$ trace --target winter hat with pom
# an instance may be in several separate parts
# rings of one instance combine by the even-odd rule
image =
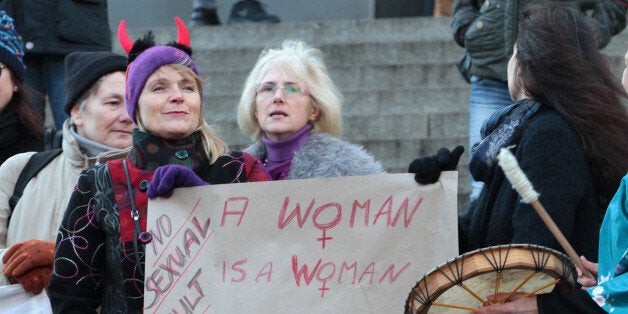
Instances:
[[[16,30],[13,23],[14,22],[13,18],[6,14],[6,12],[2,10],[0,14],[0,61],[10,68],[16,78],[20,81],[24,81],[25,71],[25,66],[23,62],[24,48],[22,37]]]

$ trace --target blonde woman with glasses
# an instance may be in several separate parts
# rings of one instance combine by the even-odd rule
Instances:
[[[341,95],[329,76],[321,51],[299,41],[284,41],[280,49],[268,49],[262,52],[245,82],[238,108],[237,117],[240,130],[256,142],[245,150],[261,160],[268,175],[271,180],[297,179],[378,174],[384,173],[381,164],[361,147],[338,138],[341,132]]]

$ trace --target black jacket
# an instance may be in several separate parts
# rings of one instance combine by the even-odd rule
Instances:
[[[109,30],[107,0],[3,0],[0,4],[0,9],[4,10],[13,17],[17,31],[22,35],[25,45],[25,54],[40,54],[65,55],[75,51],[111,51],[111,31]]]
[[[588,160],[585,155],[583,144],[578,134],[565,119],[552,109],[543,105],[536,114],[525,124],[519,141],[515,142],[516,146],[513,152],[521,168],[528,178],[536,191],[540,193],[539,200],[577,253],[589,257],[597,257],[598,247],[599,231],[606,207],[601,201],[595,189]],[[565,252],[536,212],[530,205],[521,202],[521,198],[511,185],[501,169],[496,165],[495,174],[486,183],[478,199],[470,204],[464,216],[459,218],[459,247],[461,253],[485,247],[513,243],[530,243],[544,246]]]
[[[595,302],[587,292],[576,287],[574,290],[567,294],[558,293],[556,292],[537,295],[537,305],[539,314],[570,313],[571,314],[605,314],[607,312],[595,303]]]

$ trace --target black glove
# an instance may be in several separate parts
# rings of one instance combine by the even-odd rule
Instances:
[[[422,157],[416,159],[410,163],[408,170],[409,173],[415,173],[415,182],[422,184],[428,184],[435,183],[439,178],[442,171],[455,170],[460,158],[464,151],[464,146],[458,146],[450,152],[447,148],[440,148],[434,156]]]

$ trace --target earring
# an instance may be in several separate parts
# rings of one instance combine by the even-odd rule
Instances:
[[[18,91],[18,87],[16,86],[14,86],[13,90],[14,92]]]

